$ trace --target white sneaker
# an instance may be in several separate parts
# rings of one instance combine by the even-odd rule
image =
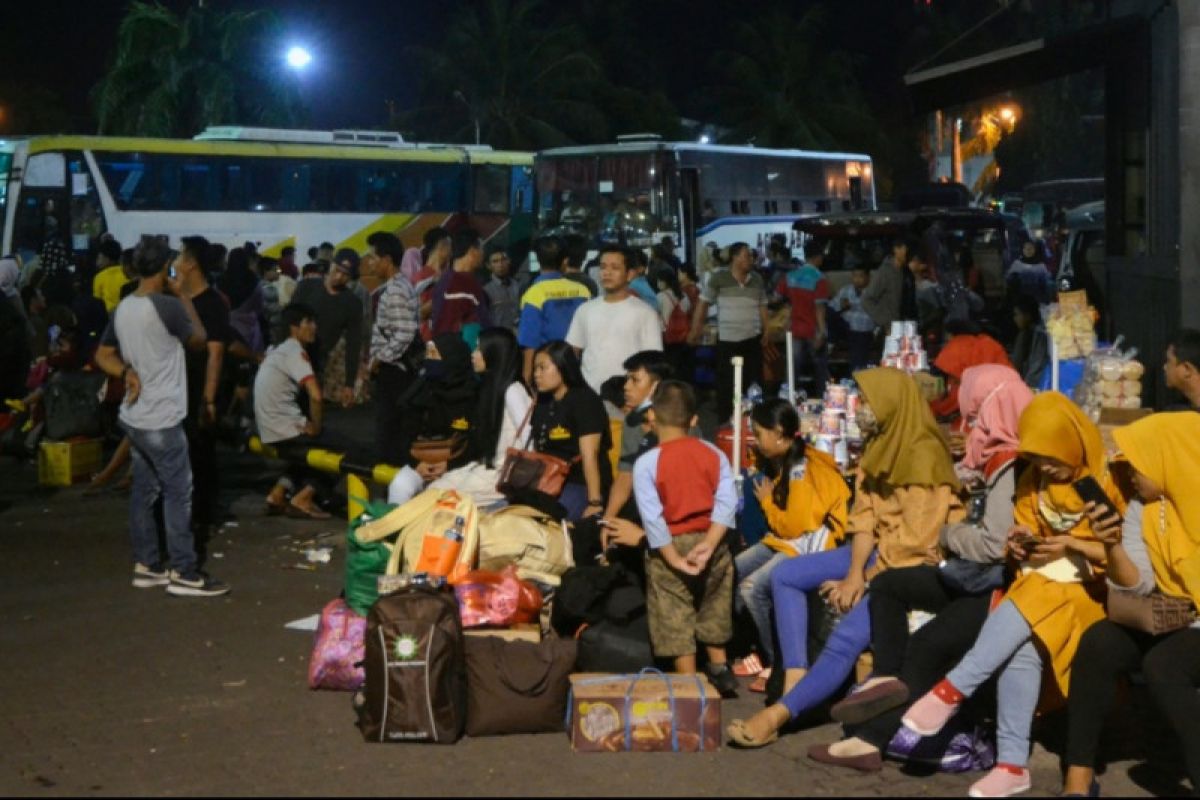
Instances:
[[[133,570],[132,586],[136,588],[152,588],[166,585],[170,583],[170,576],[167,570],[163,568],[149,567],[140,563],[135,563]]]
[[[197,572],[185,577],[172,569],[166,591],[170,594],[177,596],[204,597],[220,596],[228,593],[232,587],[203,573]]]

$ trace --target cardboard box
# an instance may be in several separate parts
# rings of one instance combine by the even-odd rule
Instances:
[[[98,439],[81,439],[62,442],[43,440],[40,444],[38,458],[38,469],[39,485],[46,486],[67,487],[87,479],[101,468],[102,452],[102,440]]]
[[[704,676],[675,674],[611,675],[583,673],[571,676],[569,729],[573,751],[582,753],[627,752],[714,752],[720,748],[722,735],[720,695]]]

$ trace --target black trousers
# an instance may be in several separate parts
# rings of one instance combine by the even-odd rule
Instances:
[[[202,427],[193,415],[189,415],[184,426],[188,443],[193,485],[192,506],[192,519],[194,525],[209,526],[217,523],[219,519],[219,501],[220,485],[216,451],[217,432],[215,427]]]
[[[763,356],[761,338],[756,336],[745,340],[734,342],[719,340],[716,347],[716,398],[718,425],[722,425],[728,422],[733,412],[734,370],[730,360],[735,356],[742,356],[744,360],[743,373],[743,393],[752,383],[762,383],[762,366]]]
[[[374,378],[374,398],[376,414],[376,455],[380,462],[400,466],[408,464],[412,437],[411,431],[405,423],[401,400],[414,379],[413,374],[403,368],[386,363],[379,366]]]
[[[909,687],[910,702],[858,726],[846,726],[847,735],[857,737],[884,751],[900,726],[903,715],[910,705],[930,690],[961,660],[974,644],[988,614],[990,594],[961,597],[946,597],[938,592],[940,585],[935,566],[888,570],[872,580],[869,597],[872,617],[872,647],[876,665],[874,675],[895,674]],[[894,673],[882,672],[879,665],[880,654],[876,637],[876,598],[881,592],[885,597],[883,609],[894,615],[893,602],[908,602],[908,607],[937,612],[936,616],[910,637],[907,632],[906,610],[901,615],[902,634],[893,629],[891,638],[883,642],[884,647],[894,649],[902,646],[902,663]],[[894,617],[889,616],[889,625],[894,625]]]
[[[1141,669],[1155,703],[1173,727],[1183,750],[1185,764],[1195,795],[1200,796],[1200,644],[1200,630],[1188,628],[1161,636],[1154,636],[1104,620],[1090,627],[1082,638],[1072,666],[1066,758],[1068,765],[1095,767],[1102,728],[1115,703],[1118,681],[1122,675]]]
[[[948,591],[938,576],[938,568],[933,566],[919,566],[885,571],[872,580],[868,596],[871,618],[872,651],[874,662],[873,675],[900,677],[909,644],[908,612],[915,609],[938,614],[958,597]]]

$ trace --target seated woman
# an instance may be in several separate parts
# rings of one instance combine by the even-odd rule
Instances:
[[[1034,397],[1016,372],[1003,366],[985,365],[965,370],[959,397],[960,411],[969,428],[964,455],[956,470],[973,497],[966,521],[942,527],[941,539],[949,560],[941,567],[925,565],[887,571],[872,581],[869,600],[871,616],[872,677],[830,711],[834,719],[847,724],[847,736],[840,743],[810,747],[809,756],[815,760],[869,772],[882,769],[882,755],[900,726],[908,698],[923,695],[969,650],[986,618],[992,591],[1002,581],[1005,544],[1014,519],[1013,497],[1023,462],[1018,462],[1018,421]],[[907,616],[915,608],[937,615],[910,638]]]
[[[937,734],[965,700],[993,675],[998,675],[998,758],[996,768],[970,788],[973,797],[1008,796],[1031,788],[1028,766],[1030,729],[1042,686],[1043,653],[1049,654],[1052,678],[1046,685],[1054,693],[1042,699],[1044,708],[1067,697],[1072,660],[1084,631],[1104,617],[1104,580],[1097,576],[1106,563],[1105,546],[1095,538],[1082,501],[1071,484],[1087,476],[1096,480],[1118,511],[1124,512],[1125,501],[1110,475],[1099,430],[1065,395],[1053,392],[1037,395],[1021,416],[1019,427],[1020,453],[1036,468],[1026,472],[1016,490],[1015,523],[1007,544],[1009,554],[1021,563],[1021,574],[981,629],[976,643],[957,666],[904,714],[903,724],[923,737]]]
[[[471,353],[463,339],[456,333],[446,333],[436,337],[427,345],[425,362],[407,400],[400,401],[406,416],[404,423],[410,433],[407,439],[413,443],[409,464],[399,470],[389,485],[388,498],[391,503],[403,503],[449,471],[469,463],[473,458],[471,430],[471,421],[477,405],[478,383],[473,372]],[[435,443],[446,443],[445,447],[429,447]],[[422,455],[423,443],[430,456]]]
[[[525,435],[518,441],[517,434],[532,405],[532,398],[520,379],[521,355],[515,336],[509,329],[489,328],[480,335],[477,347],[472,354],[472,368],[482,379],[470,429],[474,460],[446,473],[432,482],[428,488],[452,489],[471,496],[479,507],[499,505],[505,499],[495,489],[499,471],[509,447],[523,447]],[[393,482],[393,487],[389,487],[389,502],[400,504],[406,501],[423,486],[410,478],[401,483]]]
[[[606,456],[611,448],[611,429],[603,401],[584,381],[577,356],[569,345],[561,341],[551,341],[535,352],[533,379],[539,395],[529,424],[532,448],[571,463],[570,471],[558,501],[566,518],[573,521],[603,513],[605,500],[612,483],[611,460]],[[544,505],[556,498],[528,498],[529,503]]]
[[[1096,536],[1106,547],[1109,587],[1145,596],[1156,590],[1170,597],[1187,598],[1200,609],[1200,416],[1190,411],[1154,415],[1114,432],[1114,438],[1134,472],[1133,481],[1140,501],[1130,503],[1123,528],[1118,518],[1092,506],[1087,510]],[[1083,636],[1074,660],[1070,698],[1064,794],[1099,795],[1094,773],[1101,730],[1115,702],[1120,676],[1140,670],[1159,710],[1167,718],[1180,742],[1194,794],[1200,791],[1200,623],[1158,636],[1119,625],[1106,618],[1091,627]]]
[[[1007,353],[1001,344],[983,332],[977,324],[969,321],[946,323],[947,334],[951,337],[934,360],[933,366],[946,376],[946,395],[930,402],[931,409],[939,420],[950,419],[959,413],[958,393],[965,369],[985,364],[994,364],[1008,367],[1012,366]]]
[[[765,477],[755,481],[754,490],[767,521],[768,533],[762,540],[740,553],[735,560],[737,587],[734,609],[747,608],[755,623],[766,666],[750,686],[751,691],[765,692],[770,668],[776,661],[771,615],[772,611],[771,576],[776,567],[788,558],[827,551],[839,545],[845,534],[850,491],[833,458],[826,453],[808,447],[799,433],[800,421],[794,405],[782,399],[768,399],[753,410],[751,418],[758,452],[758,464]]]
[[[774,741],[783,725],[826,700],[843,683],[870,640],[869,607],[863,601],[869,580],[887,569],[939,562],[938,535],[943,524],[962,520],[964,512],[949,451],[913,378],[898,370],[879,367],[854,374],[863,394],[857,420],[867,440],[860,464],[859,488],[847,525],[851,546],[783,561],[773,572],[772,586],[785,678],[783,699],[747,720],[734,720],[727,730],[731,739],[743,747],[759,747]],[[807,592],[818,589],[838,611],[845,612],[810,671],[807,660]]]

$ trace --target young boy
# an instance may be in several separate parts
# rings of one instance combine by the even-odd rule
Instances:
[[[633,471],[634,490],[649,549],[646,558],[648,620],[653,648],[657,656],[674,658],[675,672],[696,673],[696,640],[704,644],[708,655],[707,674],[723,697],[736,697],[737,682],[728,665],[724,645],[732,636],[733,561],[723,536],[735,524],[736,494],[728,461],[717,448],[687,433],[696,423],[696,397],[691,387],[681,381],[662,381],[654,393],[649,419],[660,444],[637,459]]]
[[[858,267],[851,271],[851,283],[840,289],[831,301],[831,308],[836,312],[843,327],[848,348],[851,371],[866,367],[870,360],[874,339],[875,324],[872,318],[863,308],[863,294],[870,281],[870,273],[866,267]]]

